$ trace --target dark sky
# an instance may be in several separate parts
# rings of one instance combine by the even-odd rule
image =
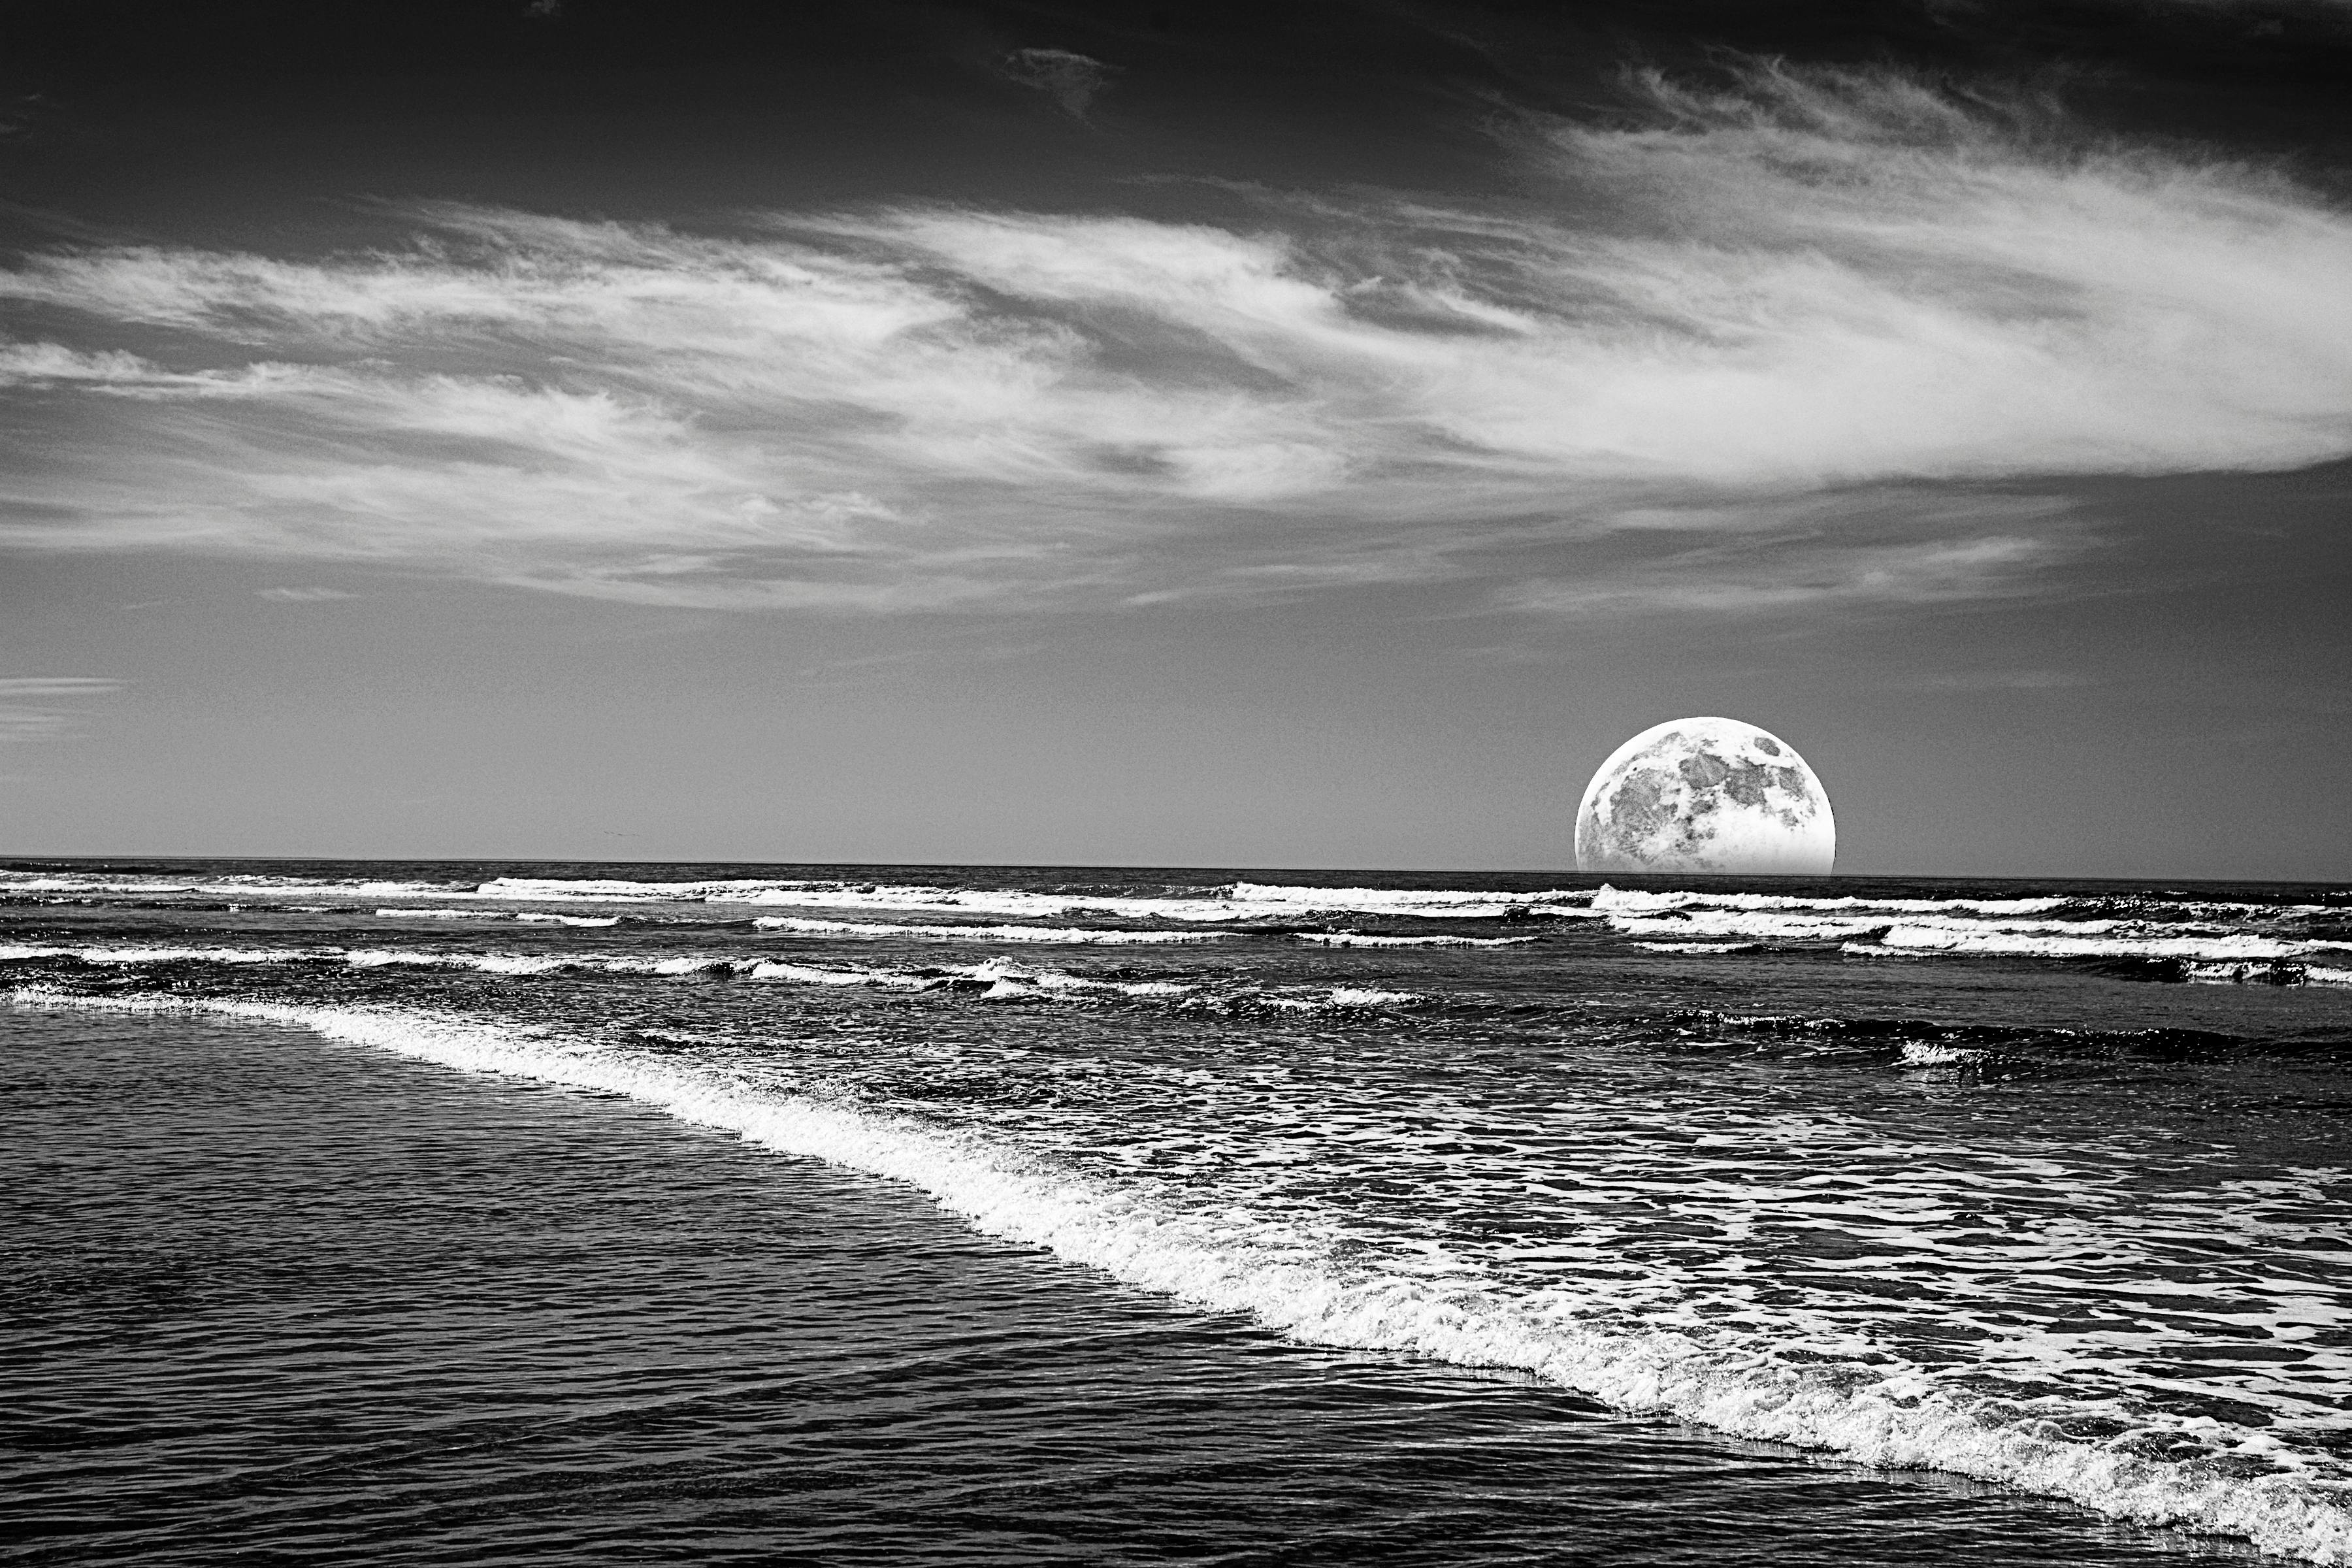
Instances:
[[[1765,725],[1805,753],[1837,804],[1842,871],[2352,879],[2352,4],[1408,5],[103,5],[0,8],[0,853],[502,856],[1559,868],[1585,777],[1626,736],[1666,718],[1716,712]]]

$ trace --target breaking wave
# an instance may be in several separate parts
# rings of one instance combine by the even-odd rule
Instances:
[[[1322,946],[1376,948],[1433,947],[1494,948],[1528,943],[1540,940],[1533,936],[1491,938],[1449,935],[1402,936],[1346,932],[1293,932],[1296,940]]]
[[[752,920],[754,928],[795,931],[806,934],[912,938],[946,941],[1019,942],[1066,945],[1100,945],[1192,944],[1220,941],[1226,933],[1220,931],[1154,931],[1017,925],[891,924],[770,916]]]
[[[1900,925],[1890,928],[1874,943],[1888,950],[2000,956],[2177,959],[2212,962],[2263,961],[2296,957],[2318,951],[2345,949],[2348,944],[2328,942],[2294,942],[2255,935],[2210,933],[2175,937],[2138,931],[2128,934],[2050,934],[2040,931]]]
[[[723,878],[698,880],[502,876],[478,882],[235,874],[194,878],[0,871],[0,898],[138,896],[162,908],[322,910],[321,894],[367,900],[378,919],[423,922],[492,921],[595,929],[623,926],[741,927],[820,938],[1116,947],[1203,942],[1246,934],[1333,948],[1533,948],[1544,929],[1578,941],[1621,937],[1651,952],[1704,959],[1766,948],[1868,958],[2002,959],[2112,964],[2116,973],[2204,983],[2338,985],[2352,964],[2352,905],[2331,894],[2318,901],[2260,903],[2194,897],[2187,890],[2084,890],[2020,897],[1897,897],[1702,889],[1553,888],[1517,892],[1467,889],[1333,887],[1240,880],[1197,886],[1129,881],[1058,889],[836,878]],[[1474,928],[1410,930],[1419,922],[1506,922],[1513,934],[1474,934]],[[585,963],[585,959],[515,959],[515,964]],[[1406,930],[1354,927],[1404,922]]]
[[[1461,1365],[1515,1369],[1632,1411],[1668,1415],[1746,1437],[1789,1443],[1872,1466],[1940,1469],[2068,1500],[2116,1518],[2243,1537],[2267,1551],[2328,1563],[2352,1563],[2352,1517],[2340,1495],[2290,1473],[2240,1476],[2110,1438],[2068,1436],[2070,1411],[2057,1395],[2019,1404],[1859,1365],[1792,1366],[1742,1338],[1674,1322],[1603,1327],[1571,1288],[1513,1291],[1478,1277],[1334,1244],[1308,1213],[1276,1215],[1194,1204],[1181,1183],[1091,1175],[971,1130],[950,1131],[905,1116],[747,1083],[738,1075],[550,1033],[526,1033],[418,1011],[152,997],[96,999],[19,990],[26,1004],[153,1012],[198,1012],[301,1026],[335,1039],[452,1067],[616,1093],[776,1151],[879,1175],[916,1188],[981,1232],[1042,1247],[1137,1286],[1213,1310],[1237,1311],[1313,1343],[1412,1353]]]
[[[493,952],[341,947],[257,948],[132,946],[81,947],[0,944],[0,963],[60,961],[94,966],[236,965],[333,965],[358,971],[405,969],[469,972],[500,978],[590,973],[675,979],[716,979],[921,993],[958,993],[994,1002],[1134,1000],[1166,1003],[1202,1012],[1339,1012],[1414,1005],[1424,1000],[1418,993],[1349,985],[1276,985],[1209,978],[1181,981],[1082,974],[996,959],[959,965],[868,965],[793,963],[756,956]]]
[[[2015,916],[2043,914],[2066,907],[2073,900],[2056,896],[2013,900],[1926,899],[1871,899],[1860,897],[1822,897],[1693,890],[1646,891],[1622,889],[1606,883],[1591,895],[1591,908],[1603,914],[1630,916],[1697,910],[1737,911],[1800,911],[1822,915],[1930,913]]]
[[[1585,915],[1591,892],[1574,889],[1524,892],[1313,887],[1238,881],[1152,894],[1064,893],[999,888],[812,879],[726,879],[686,881],[499,877],[476,884],[315,879],[241,875],[198,879],[55,875],[0,871],[0,891],[195,897],[414,897],[445,905],[455,900],[486,903],[595,904],[711,903],[877,910],[951,911],[1025,920],[1105,918],[1210,923],[1286,919],[1312,914],[1370,913],[1400,918],[1485,919],[1536,910],[1560,916]]]

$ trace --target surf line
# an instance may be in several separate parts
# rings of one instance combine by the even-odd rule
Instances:
[[[2267,1551],[2328,1565],[2352,1563],[2352,1510],[2289,1475],[2233,1479],[2094,1444],[2046,1436],[1948,1391],[1902,1378],[1847,1388],[1750,1352],[1711,1349],[1669,1329],[1628,1332],[1594,1328],[1482,1285],[1410,1278],[1338,1264],[1316,1240],[1276,1223],[1188,1213],[1153,1184],[1092,1178],[1019,1150],[896,1116],[761,1091],[737,1080],[589,1043],[417,1011],[150,995],[88,997],[37,985],[7,993],[18,1005],[149,1014],[205,1014],[305,1028],[324,1037],[474,1072],[621,1094],[692,1124],[725,1130],[763,1147],[912,1185],[980,1233],[1041,1247],[1131,1284],[1199,1306],[1241,1313],[1303,1341],[1340,1348],[1404,1352],[1458,1365],[1519,1369],[1631,1413],[1664,1415],[1743,1437],[1786,1443],[1875,1468],[1943,1470],[2055,1498],[2130,1521],[2241,1537]]]

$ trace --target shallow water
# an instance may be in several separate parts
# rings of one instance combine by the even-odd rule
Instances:
[[[2074,1509],[2231,1535],[2314,1561],[2345,1561],[2352,1266],[2343,1236],[2352,994],[2326,979],[2347,913],[2334,889],[1899,887],[1595,889],[1591,879],[1353,879],[1237,887],[1203,873],[601,873],[499,882],[500,868],[47,868],[5,879],[10,1147],[45,1164],[15,1180],[37,1402],[16,1454],[46,1491],[34,1550],[60,1561],[166,1552],[227,1528],[289,1556],[803,1553],[814,1560],[1182,1556],[1244,1561],[2105,1560],[2230,1551],[2215,1537],[2128,1530]],[[1976,938],[2026,924],[2101,953],[1989,952]],[[2259,941],[2267,984],[2196,984],[2232,944]],[[1968,937],[1922,959],[1879,956],[1905,924]],[[1826,1461],[1941,1469],[1905,1483]],[[1721,928],[1654,952],[1668,919]]]

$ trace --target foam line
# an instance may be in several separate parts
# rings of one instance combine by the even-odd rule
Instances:
[[[2149,928],[2117,920],[2057,921],[1972,918],[1927,914],[1906,917],[1898,923],[1889,915],[1866,911],[1845,913],[1790,912],[1695,909],[1654,915],[1608,913],[1610,929],[1629,936],[1671,938],[1702,936],[1741,937],[1786,941],[1822,941],[1855,937],[1895,928],[1926,933],[1942,931],[1970,936],[1977,934],[2084,936]]]
[[[734,975],[753,981],[919,992],[950,989],[975,994],[981,1001],[1100,1000],[1117,997],[1223,1010],[1259,1008],[1286,1012],[1341,1011],[1420,1003],[1423,998],[1413,993],[1347,986],[1272,989],[1247,984],[1213,987],[1205,983],[1097,978],[1046,967],[1026,967],[1001,956],[962,965],[883,966],[803,964],[751,956],[459,952],[404,949],[85,947],[0,945],[0,962],[53,959],[122,966],[184,963],[238,964],[339,963],[356,969],[442,969],[505,976],[526,976],[569,972],[678,978]]]
[[[1891,950],[1969,955],[2065,958],[2132,958],[2195,960],[2213,962],[2263,961],[2300,957],[2321,944],[2251,935],[2158,936],[2072,936],[1996,931],[1972,931],[1896,925],[1878,939],[1879,945]]]
[[[971,887],[767,879],[660,882],[619,879],[496,878],[474,887],[376,881],[344,884],[325,879],[254,876],[198,880],[35,875],[0,872],[0,890],[258,898],[294,896],[415,897],[440,907],[460,902],[635,904],[656,902],[735,903],[791,907],[964,912],[1009,919],[1109,918],[1206,923],[1298,917],[1306,913],[1354,911],[1405,918],[1492,919],[1522,910],[1562,916],[1588,915],[1589,892],[1569,889],[1516,893],[1457,889],[1333,889],[1244,882],[1152,895],[1087,896]]]
[[[2309,944],[2247,935],[2173,938],[2078,936],[1989,931],[1961,931],[1895,925],[1880,938],[1881,944],[1891,948],[2011,956],[2090,957],[2145,957],[2219,960],[2271,959],[2291,956],[2308,951]]]
[[[890,924],[766,915],[751,922],[757,928],[832,935],[919,938],[949,941],[1019,942],[1064,945],[1129,945],[1201,943],[1223,940],[1223,931],[1146,931],[1011,925]]]
[[[1941,1469],[2072,1500],[2113,1517],[2242,1537],[2268,1551],[2331,1565],[2352,1562],[2352,1512],[2323,1489],[2284,1474],[2240,1479],[2049,1434],[2012,1408],[1897,1375],[1873,1384],[1771,1362],[1753,1352],[1713,1349],[1674,1329],[1623,1333],[1576,1321],[1577,1300],[1561,1292],[1513,1296],[1472,1279],[1433,1279],[1343,1259],[1293,1221],[1185,1209],[1180,1190],[1144,1181],[1092,1179],[981,1136],[750,1086],[682,1064],[423,1013],[175,998],[82,998],[20,989],[18,1003],[149,1013],[205,1013],[303,1026],[331,1038],[457,1068],[617,1093],[782,1152],[869,1173],[913,1186],[981,1232],[1047,1249],[1129,1283],[1213,1310],[1237,1311],[1314,1343],[1410,1352],[1460,1365],[1517,1368],[1630,1411],[1664,1415],[1746,1437],[1789,1443],[1875,1467]]]

